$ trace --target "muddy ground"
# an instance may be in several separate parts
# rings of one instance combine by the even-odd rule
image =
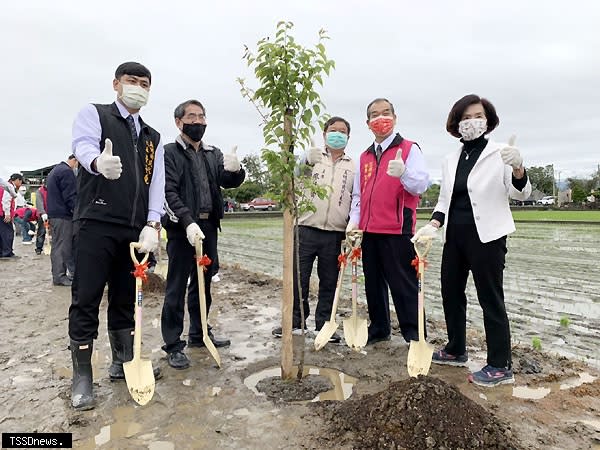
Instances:
[[[453,434],[454,419],[460,410],[464,421],[472,417],[490,422],[480,426],[492,433],[501,432],[500,448],[539,449],[600,449],[600,371],[579,361],[537,352],[526,345],[514,348],[516,385],[485,389],[467,383],[468,369],[432,366],[429,380],[409,380],[406,370],[407,347],[396,331],[391,341],[376,344],[360,354],[343,345],[329,344],[317,353],[313,347],[314,335],[306,337],[305,372],[330,391],[318,395],[320,402],[284,401],[257,394],[256,384],[278,386],[272,378],[278,371],[281,340],[271,337],[271,329],[279,323],[281,288],[279,280],[249,272],[232,265],[220,269],[221,281],[212,285],[214,302],[210,320],[217,335],[231,338],[231,348],[219,349],[223,365],[219,370],[205,349],[187,349],[193,365],[187,370],[177,372],[168,366],[162,352],[159,323],[162,300],[160,293],[145,293],[143,352],[163,369],[163,378],[157,381],[153,400],[142,408],[129,397],[125,383],[110,383],[107,374],[110,352],[106,330],[106,315],[103,303],[99,337],[95,344],[95,392],[98,406],[90,412],[74,412],[69,405],[71,367],[67,333],[67,312],[70,301],[69,288],[51,286],[49,256],[36,256],[30,247],[20,248],[17,241],[16,250],[22,257],[18,261],[0,261],[2,288],[0,304],[0,432],[72,432],[76,448],[163,449],[210,448],[258,449],[385,448],[413,448],[408,444],[425,443],[414,448],[455,448],[439,437]],[[470,370],[484,366],[483,337],[472,331],[469,336]],[[443,344],[445,330],[440,322],[428,322],[430,338],[437,345]],[[463,448],[485,448],[485,437],[472,435]],[[349,297],[342,298],[340,312],[348,315]],[[303,338],[294,337],[297,351]],[[348,397],[347,401],[323,401]]]

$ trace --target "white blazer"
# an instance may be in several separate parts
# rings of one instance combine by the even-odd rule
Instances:
[[[509,205],[509,198],[524,200],[530,196],[532,188],[529,179],[522,191],[518,191],[512,184],[512,167],[504,164],[500,155],[500,150],[508,145],[489,141],[476,162],[467,179],[467,186],[472,207],[477,231],[480,239],[484,243],[490,242],[515,231],[515,227]],[[446,156],[442,165],[442,179],[438,201],[434,211],[445,213],[445,225],[449,219],[449,209],[453,191],[457,166],[462,153],[462,145],[458,150]],[[443,242],[446,240],[446,226],[444,226],[443,235]]]

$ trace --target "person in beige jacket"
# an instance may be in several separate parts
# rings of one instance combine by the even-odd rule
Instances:
[[[325,150],[313,146],[306,156],[306,164],[311,168],[310,175],[315,183],[330,189],[324,200],[313,194],[310,198],[316,210],[304,213],[299,219],[298,237],[299,241],[298,258],[294,257],[294,293],[293,328],[296,333],[301,332],[301,320],[296,262],[299,258],[301,294],[305,321],[310,312],[308,299],[311,273],[315,259],[317,259],[317,271],[319,279],[318,301],[315,312],[316,331],[321,329],[323,325],[330,317],[338,273],[338,259],[348,220],[351,205],[355,166],[354,161],[344,153],[350,133],[350,123],[341,117],[333,117],[325,123],[323,136],[325,144]],[[336,333],[330,338],[330,342],[340,342],[340,336]],[[273,329],[273,335],[281,337],[281,327]]]

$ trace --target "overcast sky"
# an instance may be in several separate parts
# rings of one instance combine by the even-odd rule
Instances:
[[[279,19],[295,22],[294,37],[304,45],[315,44],[319,28],[325,28],[332,39],[326,43],[329,56],[337,65],[321,92],[328,114],[345,116],[353,126],[347,153],[356,158],[373,140],[365,124],[365,107],[374,97],[387,97],[394,103],[398,119],[397,131],[422,145],[433,179],[440,177],[441,157],[456,148],[457,141],[445,132],[445,122],[451,105],[465,94],[476,93],[493,101],[502,122],[491,138],[504,142],[514,133],[526,165],[554,164],[557,176],[589,175],[600,164],[600,3],[593,1],[404,1],[305,0],[301,1],[140,1],[136,2],[40,0],[24,2],[3,2],[0,8],[0,40],[1,44],[0,176],[53,164],[71,154],[71,124],[78,110],[87,102],[110,103],[116,98],[111,86],[116,66],[131,59],[147,65],[153,76],[149,104],[142,111],[143,118],[163,135],[163,143],[172,141],[177,133],[172,116],[175,105],[192,97],[206,105],[208,126],[205,141],[227,151],[236,143],[240,155],[257,153],[263,144],[258,114],[240,94],[236,77],[246,77],[251,87],[257,87],[241,57],[244,44],[255,50],[257,40],[273,34]]]

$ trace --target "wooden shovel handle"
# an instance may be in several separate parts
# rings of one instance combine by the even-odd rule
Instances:
[[[136,265],[143,264],[147,261],[149,257],[149,253],[145,254],[141,261],[138,260],[136,254],[135,255],[135,250],[141,248],[141,244],[138,242],[131,242],[130,245],[130,252],[131,258],[135,266]]]

